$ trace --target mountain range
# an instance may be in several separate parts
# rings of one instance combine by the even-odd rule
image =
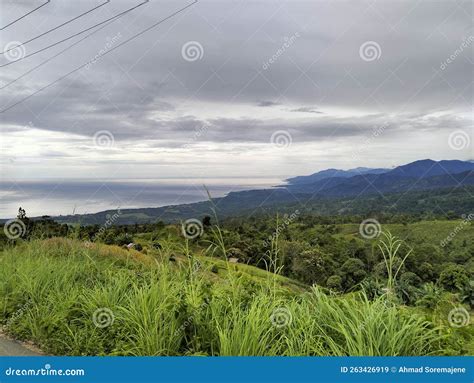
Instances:
[[[288,184],[283,187],[294,193],[308,193],[319,196],[338,197],[358,196],[358,195],[394,193],[407,191],[437,189],[445,187],[456,187],[464,185],[474,185],[474,163],[470,161],[451,160],[435,161],[427,159],[417,161],[391,169],[378,169],[362,168],[352,169],[347,171],[332,169],[316,173],[308,176],[291,178],[287,180]]]
[[[373,211],[382,212],[443,214],[447,211],[463,214],[470,213],[474,206],[474,161],[447,160],[439,161],[424,159],[390,169],[378,168],[357,168],[348,170],[328,169],[309,175],[290,178],[286,180],[286,184],[269,189],[232,192],[226,196],[208,201],[180,205],[120,210],[120,215],[114,224],[127,224],[155,222],[159,220],[166,222],[177,222],[190,218],[198,218],[211,213],[214,207],[220,217],[229,217],[262,213],[288,212],[304,208],[307,213],[321,215],[352,214],[366,214]],[[104,211],[92,214],[60,216],[52,217],[56,221],[64,223],[102,224],[116,211]]]

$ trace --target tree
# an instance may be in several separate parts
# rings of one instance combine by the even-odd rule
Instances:
[[[128,245],[128,244],[133,242],[133,238],[130,234],[126,233],[124,233],[115,237],[114,243],[119,246]]]
[[[298,279],[306,283],[311,284],[316,283],[322,285],[325,283],[328,277],[334,274],[334,267],[332,259],[318,248],[311,248],[313,249],[303,251],[298,255],[293,258],[292,267],[292,274]]]
[[[434,268],[432,264],[428,262],[424,262],[418,267],[418,271],[417,273],[423,280],[424,281],[433,281],[436,276],[436,274]]]
[[[343,286],[346,290],[354,286],[359,283],[365,278],[367,274],[365,270],[365,266],[364,262],[357,258],[349,258],[341,267],[341,274],[343,281]]]
[[[470,286],[469,280],[469,276],[467,272],[463,266],[455,264],[449,264],[441,273],[438,282],[440,286],[449,291],[463,293],[467,292]]]
[[[401,298],[403,302],[407,304],[411,304],[415,303],[418,299],[420,295],[420,290],[419,288],[422,282],[421,278],[418,277],[415,273],[411,272],[404,272],[400,277],[399,281],[396,285],[396,289],[399,297]]]
[[[401,275],[400,279],[400,283],[403,284],[418,287],[420,286],[422,282],[421,278],[416,275],[415,273],[411,272],[406,272]]]
[[[443,256],[441,251],[439,247],[428,243],[417,244],[414,248],[413,253],[406,261],[407,268],[412,269],[418,265],[424,262],[432,262],[436,263],[442,260]]]
[[[22,222],[24,227],[19,231],[21,231],[20,236],[23,239],[29,239],[31,235],[32,228],[32,224],[30,224],[30,220],[26,215],[26,210],[21,207],[20,206],[18,212],[17,216],[17,220]]]
[[[332,275],[327,279],[326,284],[327,287],[333,290],[340,291],[342,290],[342,280],[341,276],[337,275]]]
[[[26,213],[25,209],[24,209],[21,207],[19,207],[18,214],[17,213],[17,218],[23,221],[27,219]]]
[[[202,222],[202,223],[204,227],[208,227],[211,226],[211,217],[208,215],[207,215],[203,217]]]

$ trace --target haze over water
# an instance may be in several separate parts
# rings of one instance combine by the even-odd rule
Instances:
[[[204,201],[208,198],[204,185],[208,188],[213,198],[221,197],[230,192],[251,189],[267,188],[280,184],[282,180],[277,178],[209,178],[193,179],[168,178],[164,179],[147,179],[109,180],[101,181],[96,179],[82,180],[63,180],[59,179],[41,180],[23,180],[14,182],[2,181],[0,185],[0,197],[2,201],[0,208],[0,218],[10,218],[16,216],[19,206],[23,207],[29,216],[78,214],[93,213],[109,209],[155,207]]]

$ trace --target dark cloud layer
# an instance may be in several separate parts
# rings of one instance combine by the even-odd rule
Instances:
[[[185,155],[197,145],[196,154],[216,152],[215,145],[269,143],[273,132],[288,131],[295,148],[299,144],[323,145],[308,153],[324,153],[326,161],[334,150],[351,150],[355,141],[364,142],[379,127],[388,124],[382,142],[397,151],[398,164],[414,158],[432,156],[432,149],[439,156],[472,157],[472,140],[463,152],[452,152],[448,146],[418,143],[409,137],[427,132],[427,139],[437,136],[447,137],[450,132],[461,129],[472,137],[473,45],[468,38],[474,33],[470,1],[229,1],[201,1],[188,10],[108,54],[115,46],[188,3],[181,1],[153,1],[108,25],[82,42],[78,42],[85,34],[31,57],[1,69],[0,80],[6,84],[73,44],[77,45],[0,91],[0,105],[6,107],[31,95],[80,65],[98,57],[94,63],[47,88],[1,115],[2,135],[13,142],[12,154],[7,154],[4,171],[10,176],[21,173],[21,161],[13,161],[21,150],[17,137],[24,137],[25,132],[36,132],[36,139],[30,148],[38,149],[40,159],[74,157],[78,163],[86,161],[93,150],[84,140],[89,140],[99,131],[110,131],[115,141],[131,148],[187,149]],[[74,2],[54,2],[4,31],[2,45],[15,41],[25,41],[98,4],[95,0]],[[86,17],[24,46],[28,54],[136,5],[136,1],[115,1]],[[2,22],[24,12],[28,2],[6,2]],[[381,154],[380,145],[370,145],[364,152],[358,165],[363,165]],[[238,149],[223,147],[216,161],[233,163],[227,156]],[[295,175],[294,159],[285,158],[289,167],[286,172]],[[175,152],[172,159],[178,164],[188,161]],[[106,161],[114,155],[101,152],[101,161]],[[69,153],[72,143],[83,152]],[[269,155],[267,163],[283,166]],[[241,146],[242,157],[250,149]],[[9,62],[4,54],[0,63]],[[125,155],[115,161],[127,161]],[[305,154],[296,150],[292,155]]]

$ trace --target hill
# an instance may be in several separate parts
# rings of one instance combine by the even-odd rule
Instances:
[[[452,160],[446,161],[421,160],[401,166],[389,171],[380,173],[369,173],[341,177],[336,172],[334,177],[327,177],[315,182],[290,182],[285,188],[294,193],[310,193],[318,196],[339,197],[356,196],[374,194],[398,193],[416,190],[425,190],[461,187],[467,185],[474,185],[474,166],[472,162]]]
[[[267,190],[257,190],[229,193],[226,197],[213,199],[213,203],[207,201],[196,203],[161,207],[156,208],[120,209],[120,215],[115,209],[92,214],[59,216],[53,217],[58,223],[79,223],[85,225],[102,225],[114,216],[113,224],[136,224],[151,223],[161,221],[169,223],[179,222],[191,218],[201,218],[207,215],[213,215],[213,207],[221,218],[281,213],[292,213],[298,209],[302,214],[323,215],[366,215],[372,212],[396,214],[410,214],[430,216],[444,216],[448,211],[457,216],[471,212],[474,205],[474,186],[465,186],[461,188],[448,188],[395,193],[364,195],[355,198],[351,196],[335,198],[304,193],[293,193],[282,188]]]
[[[369,214],[374,211],[382,213],[402,213],[433,215],[445,214],[451,212],[459,216],[471,212],[474,201],[474,163],[470,161],[446,161],[420,160],[390,170],[382,169],[359,168],[348,170],[329,169],[309,176],[290,178],[288,184],[270,189],[231,192],[227,196],[207,201],[188,204],[132,209],[109,210],[91,214],[58,216],[52,218],[59,223],[78,223],[86,225],[102,225],[114,216],[113,224],[137,224],[161,221],[171,223],[193,218],[201,218],[206,215],[213,215],[214,209],[219,217],[247,216],[279,212],[291,212],[297,209],[303,214],[327,215]]]
[[[4,250],[0,255],[1,299],[0,317],[8,333],[20,339],[32,341],[46,352],[55,355],[137,355],[146,356],[169,355],[256,356],[271,355],[358,356],[447,354],[453,334],[446,325],[436,326],[424,314],[388,303],[384,297],[371,300],[363,293],[331,297],[316,287],[303,291],[283,287],[274,274],[260,272],[263,278],[248,277],[247,272],[225,262],[225,273],[220,273],[199,264],[193,254],[189,254],[179,262],[171,262],[165,251],[153,255],[102,245],[89,245],[68,239],[52,239],[45,241],[35,241]]]
[[[376,169],[361,167],[353,169],[346,170],[336,169],[329,169],[318,172],[308,176],[301,176],[290,178],[286,180],[288,183],[293,185],[300,184],[307,184],[323,180],[329,178],[349,178],[357,175],[370,174],[380,174],[385,173],[389,171],[389,169]]]

